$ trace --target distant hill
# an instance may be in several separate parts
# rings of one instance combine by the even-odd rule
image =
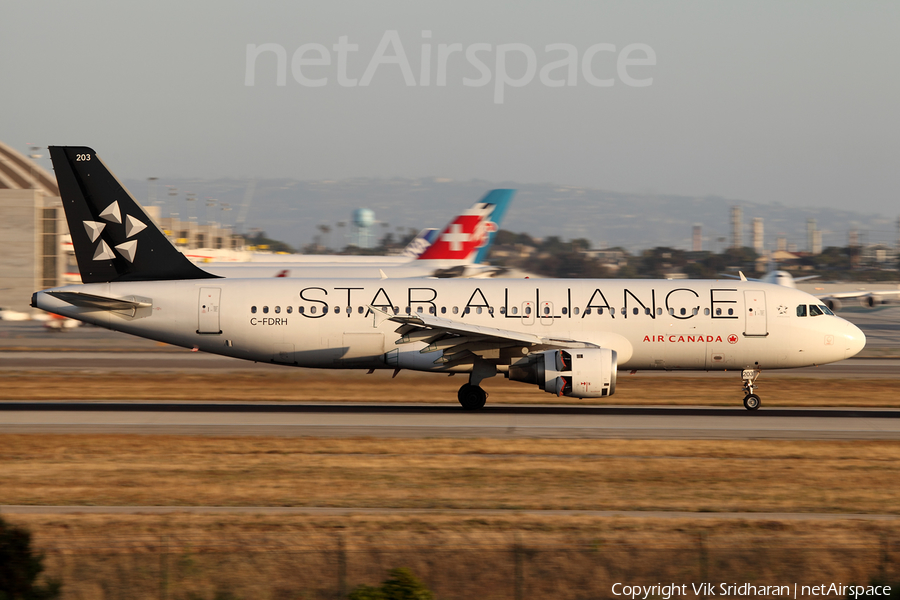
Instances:
[[[376,218],[389,226],[376,225],[374,233],[379,238],[386,232],[442,226],[458,211],[468,206],[492,188],[507,187],[519,189],[502,228],[539,237],[554,235],[566,239],[587,238],[596,246],[621,246],[631,251],[658,246],[670,246],[690,250],[693,224],[703,225],[704,249],[717,251],[727,245],[730,237],[729,210],[734,204],[743,208],[744,245],[750,245],[750,222],[756,216],[764,219],[766,248],[774,249],[778,235],[784,235],[802,251],[806,248],[806,220],[814,217],[823,233],[823,247],[847,245],[849,228],[859,229],[862,243],[897,243],[896,217],[825,208],[798,208],[713,197],[693,197],[658,194],[628,194],[588,188],[564,187],[548,184],[516,184],[512,182],[456,181],[429,178],[421,179],[353,179],[337,181],[302,181],[286,179],[256,180],[243,232],[256,228],[297,248],[312,241],[318,224],[333,227],[325,242],[334,249],[348,244],[352,211],[363,206],[374,210]],[[234,224],[240,213],[250,181],[229,179],[209,180],[159,180],[156,195],[164,216],[171,211],[206,222],[206,197],[230,205],[231,211],[223,212],[216,207],[210,208],[212,219]],[[141,203],[148,203],[148,182],[132,180],[124,182]],[[185,192],[193,192],[198,199],[189,206],[184,200]],[[178,189],[174,202],[167,194],[167,185]],[[349,223],[342,228],[334,226],[339,222]]]

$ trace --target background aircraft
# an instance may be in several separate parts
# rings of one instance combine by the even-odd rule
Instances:
[[[818,294],[812,294],[831,310],[836,312],[851,307],[874,308],[900,304],[900,289],[880,289],[872,290],[859,289],[850,291],[842,291]],[[796,284],[803,281],[814,279],[820,277],[816,275],[795,278],[789,272],[782,270],[769,270],[759,281],[776,284],[785,287],[796,289]],[[730,278],[740,278],[730,274],[721,274]],[[757,279],[744,278],[750,281],[757,281]]]
[[[419,242],[423,249],[417,257],[366,257],[334,255],[307,260],[304,255],[271,255],[272,262],[234,263],[203,263],[203,269],[218,276],[251,278],[264,277],[350,277],[373,278],[422,277],[488,277],[501,272],[500,268],[482,264],[516,190],[496,189],[490,191],[478,202],[455,217],[439,234],[424,234]],[[284,261],[275,259],[289,256],[297,257]],[[407,247],[411,254],[415,251]]]

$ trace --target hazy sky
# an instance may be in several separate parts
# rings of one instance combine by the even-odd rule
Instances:
[[[823,205],[894,214],[900,209],[900,3],[892,2],[488,2],[271,2],[239,3],[207,0],[192,2],[6,2],[0,14],[0,140],[25,152],[27,143],[92,145],[120,178],[171,177],[286,177],[310,180],[356,177],[441,177],[495,181],[546,182],[623,191],[704,195],[806,206]],[[284,85],[278,86],[277,52],[263,52],[255,59],[255,84],[246,86],[249,43],[285,49]],[[445,56],[444,85],[437,85],[440,47],[451,48],[462,48]],[[423,43],[429,48],[428,85],[423,85]],[[569,58],[571,49],[576,62],[560,64],[542,77],[546,65]],[[502,74],[525,85],[496,85]],[[344,35],[354,51],[335,50]],[[298,82],[297,76],[324,84],[315,88]],[[533,76],[528,82],[529,51],[533,52]],[[360,85],[368,68],[374,68],[367,86]],[[409,69],[395,56],[402,47]],[[544,80],[576,84],[551,87]],[[587,74],[581,61],[592,54]]]

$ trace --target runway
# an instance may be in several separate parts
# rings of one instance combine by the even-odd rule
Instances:
[[[489,406],[478,412],[467,412],[450,405],[230,403],[50,403],[8,402],[0,404],[0,433],[125,434],[193,435],[224,436],[249,435],[271,436],[376,437],[543,438],[741,439],[900,440],[900,411],[867,409],[830,409],[764,408],[752,413],[741,408],[607,406],[609,407],[509,405]]]

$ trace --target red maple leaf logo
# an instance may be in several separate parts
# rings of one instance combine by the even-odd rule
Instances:
[[[727,339],[730,344],[736,344],[738,341],[738,336],[734,334],[730,334]]]

